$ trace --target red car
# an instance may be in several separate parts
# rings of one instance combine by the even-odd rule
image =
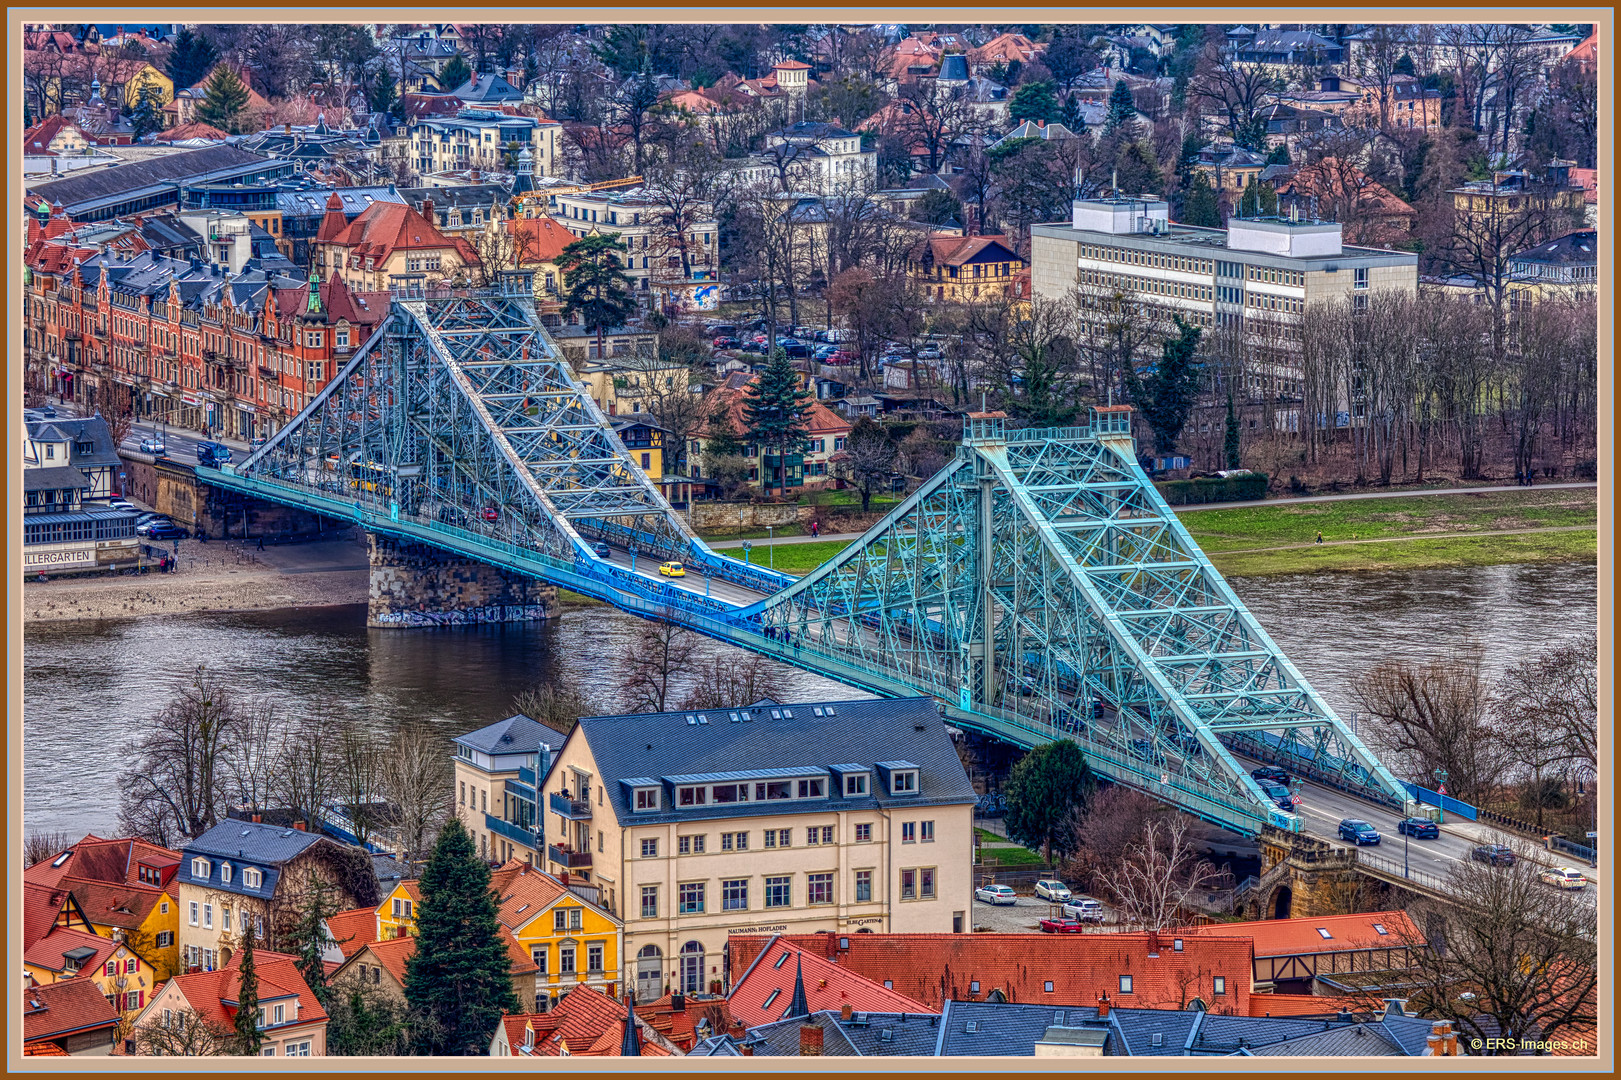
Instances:
[[[1047,933],[1084,933],[1084,924],[1077,920],[1069,919],[1045,919],[1040,922],[1040,931]]]
[[[485,507],[482,511],[481,515],[483,520],[492,522],[498,520],[499,514],[496,508],[492,507]]]

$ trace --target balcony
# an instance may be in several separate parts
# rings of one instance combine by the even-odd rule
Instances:
[[[591,806],[589,802],[573,799],[567,793],[551,792],[548,800],[550,810],[568,820],[590,820],[592,816]]]
[[[575,851],[556,844],[552,844],[547,846],[547,856],[550,861],[571,870],[576,869],[589,869],[592,864],[592,857],[589,851]]]
[[[486,827],[493,833],[528,848],[539,849],[539,839],[534,830],[507,821],[497,816],[485,813]]]

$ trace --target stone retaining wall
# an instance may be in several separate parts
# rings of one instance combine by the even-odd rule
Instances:
[[[371,569],[367,625],[374,627],[417,627],[547,619],[556,611],[557,587],[434,548],[368,534],[368,553]]]

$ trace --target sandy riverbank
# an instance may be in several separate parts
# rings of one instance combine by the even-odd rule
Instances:
[[[124,618],[155,614],[272,609],[367,603],[368,577],[364,547],[345,541],[269,548],[261,553],[253,542],[214,541],[206,544],[182,540],[177,571],[165,575],[155,570],[143,576],[62,577],[40,582],[30,579],[24,584],[24,622]]]

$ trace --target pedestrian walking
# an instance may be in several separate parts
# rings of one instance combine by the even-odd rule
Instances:
[[[815,538],[819,536],[819,521],[813,520],[810,524],[812,538]]]
[[[1316,535],[1315,543],[1319,545],[1323,544],[1324,542],[1323,536],[1320,530],[1319,530]]]
[[[258,539],[257,550],[262,551],[265,549],[264,538],[262,534]]]

